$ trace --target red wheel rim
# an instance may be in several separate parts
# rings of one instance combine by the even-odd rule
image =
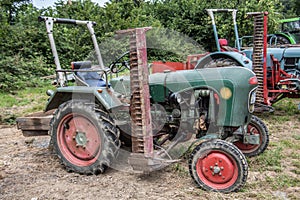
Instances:
[[[196,171],[198,176],[203,183],[210,187],[214,189],[220,190],[221,189],[225,189],[233,185],[236,181],[238,177],[238,174],[237,165],[233,158],[223,152],[215,150],[210,152],[205,156],[198,159],[196,165]]]
[[[68,161],[74,165],[79,166],[88,166],[94,163],[97,159],[101,151],[101,139],[99,135],[97,127],[95,126],[93,122],[83,115],[79,114],[71,113],[63,117],[58,126],[57,139],[58,146],[62,154]]]
[[[262,135],[259,129],[254,125],[250,123],[249,123],[247,127],[247,134],[255,135],[259,135],[260,141],[260,143],[258,144],[244,144],[243,141],[240,141],[234,142],[234,145],[238,147],[243,153],[250,153],[257,150],[260,146],[262,142]]]

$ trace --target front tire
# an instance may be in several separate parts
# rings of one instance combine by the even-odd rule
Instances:
[[[59,106],[59,107],[56,111],[50,124],[51,143],[53,146],[54,151],[68,171],[73,171],[82,174],[98,174],[103,172],[111,163],[114,159],[119,148],[120,142],[118,137],[119,133],[118,129],[114,126],[112,121],[108,115],[103,110],[95,109],[95,104],[85,104],[82,102],[69,101]]]
[[[269,143],[269,132],[267,127],[263,121],[259,118],[256,116],[252,115],[251,120],[248,125],[247,128],[247,134],[252,134],[250,135],[257,134],[259,135],[260,142],[257,145],[253,144],[244,144],[243,141],[240,141],[234,142],[234,146],[235,145],[242,151],[245,156],[250,157],[256,156],[263,153],[266,149]]]
[[[222,140],[210,140],[202,143],[195,148],[192,153],[189,159],[189,170],[190,174],[197,184],[201,188],[205,190],[218,192],[227,193],[239,190],[245,183],[247,179],[248,171],[248,165],[245,157],[240,150],[230,143]]]

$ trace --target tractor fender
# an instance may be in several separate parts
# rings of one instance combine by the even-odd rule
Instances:
[[[58,108],[61,104],[67,101],[73,100],[76,101],[82,101],[90,103],[100,104],[107,110],[111,110],[111,109],[119,107],[123,105],[120,101],[114,94],[112,89],[104,87],[96,87],[76,86],[72,86],[68,87],[63,87],[57,88],[57,90],[53,92],[48,100],[45,110],[46,111],[47,111]]]
[[[283,32],[274,34],[276,37],[282,37],[288,40],[290,44],[296,44],[296,42],[293,36],[294,35],[289,34],[291,33],[286,33]]]
[[[226,59],[230,59],[236,62],[241,66],[246,68],[252,70],[252,61],[244,55],[242,53],[236,52],[213,52],[215,53],[211,53],[198,60],[198,62],[196,66],[195,65],[195,69],[201,69],[205,65],[211,61],[217,59],[222,58]]]

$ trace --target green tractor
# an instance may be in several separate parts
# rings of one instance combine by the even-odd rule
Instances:
[[[130,36],[130,51],[120,57],[108,67],[104,66],[93,28],[96,22],[46,17],[39,17],[45,23],[56,66],[58,88],[47,91],[49,98],[43,113],[17,118],[17,124],[25,136],[49,135],[55,152],[67,170],[83,174],[98,174],[104,172],[107,167],[136,172],[149,172],[160,169],[179,160],[183,153],[189,152],[189,168],[190,174],[195,181],[202,189],[226,193],[239,190],[247,180],[248,166],[245,156],[239,148],[261,147],[259,144],[268,142],[258,134],[251,134],[262,128],[262,124],[256,120],[256,124],[249,126],[249,122],[257,118],[252,115],[256,95],[257,79],[254,73],[249,69],[233,66],[225,68],[211,68],[149,74],[145,33],[149,28],[141,28],[131,29],[118,32]],[[86,25],[91,35],[95,49],[98,65],[93,65],[90,61],[72,62],[72,69],[65,69],[61,68],[53,36],[53,27],[54,23],[81,25]],[[75,80],[75,84],[68,85],[68,73],[72,74]],[[128,69],[130,76],[119,76],[123,71]]]
[[[269,36],[269,40],[270,44],[282,45],[291,44],[299,44],[300,42],[300,17],[295,18],[285,19],[279,21],[280,25],[280,32],[278,32]]]

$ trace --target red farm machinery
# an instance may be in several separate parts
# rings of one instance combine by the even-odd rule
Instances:
[[[251,47],[241,47],[242,39],[238,35],[238,31],[236,21],[236,16],[237,10],[233,9],[207,9],[208,13],[211,19],[216,43],[218,51],[213,53],[190,55],[185,63],[157,62],[153,62],[153,72],[159,72],[166,70],[195,69],[215,67],[225,67],[233,64],[238,66],[245,67],[254,71],[257,75],[259,84],[258,88],[256,104],[256,111],[258,112],[273,111],[272,103],[273,104],[284,98],[300,98],[300,45],[287,45],[273,48],[269,47],[267,30],[268,14],[267,12],[260,12],[248,13],[249,16],[253,16],[254,20],[254,35],[250,37],[253,41],[251,43]],[[215,20],[214,16],[214,12],[231,12],[232,14],[235,35],[236,39],[235,41],[236,47],[229,47],[226,39],[219,39]]]

